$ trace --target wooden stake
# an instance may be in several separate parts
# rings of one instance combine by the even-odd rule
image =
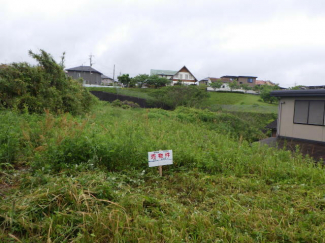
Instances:
[[[159,172],[161,178],[162,176],[162,166],[159,166]],[[159,151],[160,152],[162,152],[161,148]],[[148,110],[149,110],[149,109],[148,108]]]

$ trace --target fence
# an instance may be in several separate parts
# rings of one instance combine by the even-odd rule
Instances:
[[[148,104],[146,99],[134,97],[123,95],[111,93],[100,91],[90,91],[90,93],[91,93],[101,100],[103,101],[107,101],[112,102],[117,99],[123,101],[128,100],[126,101],[131,101],[137,103],[142,108],[154,108],[154,105],[152,105]]]

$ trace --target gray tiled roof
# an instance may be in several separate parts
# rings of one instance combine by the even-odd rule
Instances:
[[[150,71],[150,75],[174,75],[179,71],[164,70],[159,70],[151,69]]]
[[[271,91],[270,95],[272,96],[279,97],[325,97],[325,89],[311,89],[307,90],[277,90]]]
[[[66,69],[66,71],[73,71],[88,72],[92,72],[102,74],[102,73],[93,68],[89,66],[79,66],[77,67]]]
[[[113,80],[113,79],[103,74],[101,76],[102,79],[109,79]]]

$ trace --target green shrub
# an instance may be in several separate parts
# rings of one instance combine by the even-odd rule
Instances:
[[[202,104],[209,96],[205,89],[200,87],[191,85],[192,86],[177,85],[179,86],[170,86],[161,88],[154,92],[150,93],[151,96],[155,98],[154,102],[156,106],[174,109],[178,106],[198,107],[202,105]]]
[[[125,100],[126,101],[121,101],[117,99],[118,100],[114,100],[112,103],[112,106],[115,107],[119,107],[124,109],[135,108],[140,108],[139,104],[138,104],[134,102]]]
[[[229,113],[218,113],[205,110],[190,108],[182,107],[178,107],[175,111],[179,119],[188,121],[193,122],[200,121],[204,122],[209,129],[214,130],[221,134],[226,134],[230,135],[235,138],[239,138],[244,139],[250,141],[257,141],[265,136],[261,131],[259,126],[255,126],[241,117]],[[248,117],[251,115],[246,113],[246,116]]]
[[[36,54],[31,51],[28,53],[38,62],[38,66],[33,66],[27,63],[13,63],[9,65],[2,65],[0,69],[0,107],[11,109],[17,109],[21,111],[26,110],[31,113],[43,113],[45,109],[55,113],[69,112],[73,114],[81,114],[89,111],[89,107],[96,99],[85,89],[81,85],[77,80],[74,80],[66,75],[63,69],[63,65],[60,65],[55,62],[51,55],[40,49],[40,54]]]

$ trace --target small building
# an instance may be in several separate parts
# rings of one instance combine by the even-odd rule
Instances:
[[[317,86],[301,86],[301,89],[325,89],[325,85],[319,85]]]
[[[233,81],[237,81],[239,85],[240,84],[246,84],[252,87],[256,85],[256,78],[258,77],[252,76],[234,76],[226,75],[221,77],[222,82],[228,82],[228,83]]]
[[[177,72],[178,71],[165,70],[161,70],[151,69],[150,71],[150,75],[158,75],[159,77],[163,77],[170,80]]]
[[[103,74],[101,76],[101,84],[104,85],[108,85],[106,86],[112,85],[114,84],[114,80],[111,78]]]
[[[325,142],[325,124],[324,120],[325,112],[325,89],[313,90],[279,90],[271,92],[271,96],[280,97],[278,112],[277,137],[300,139],[321,142]]]
[[[150,74],[151,75],[158,75],[159,77],[163,77],[168,79],[172,81],[171,84],[172,85],[178,84],[180,83],[186,85],[195,85],[197,84],[197,80],[193,74],[188,70],[186,66],[183,66],[179,71],[163,70],[159,70],[151,69]]]
[[[81,78],[84,80],[84,84],[90,84],[101,85],[102,81],[102,76],[101,78],[102,73],[96,70],[90,66],[79,66],[77,67],[66,69],[67,73],[67,75],[71,76],[73,79],[77,79]]]
[[[269,130],[271,130],[271,137],[276,137],[277,131],[277,120],[275,120],[271,122],[267,125],[266,126],[265,128]]]
[[[231,81],[220,79],[222,78],[208,77],[206,78],[205,78],[199,81],[199,85],[209,85],[215,82],[221,82],[223,83],[221,87],[221,89],[226,89],[226,90],[230,89],[229,86],[229,84]]]
[[[199,85],[208,85],[212,82],[210,80],[209,82],[209,77],[208,77],[206,78],[205,78],[199,81]]]

